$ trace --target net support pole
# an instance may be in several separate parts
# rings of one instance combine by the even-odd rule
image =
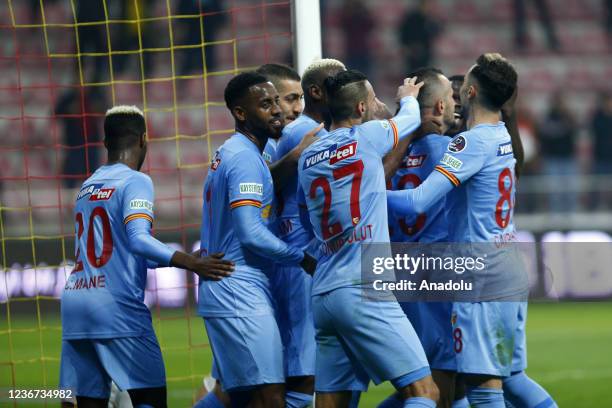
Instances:
[[[321,30],[320,7],[319,0],[292,0],[292,7],[293,43],[293,52],[295,67],[299,74],[303,74],[304,70],[313,60],[321,58],[322,54],[321,37]]]

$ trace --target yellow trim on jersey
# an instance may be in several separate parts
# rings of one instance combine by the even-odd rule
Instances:
[[[153,223],[153,218],[149,215],[145,213],[136,213],[128,216],[124,219],[124,224],[126,224],[131,221],[135,219],[144,219],[148,220],[152,225]]]
[[[397,127],[393,120],[389,119],[388,121],[392,129],[394,137],[393,148],[394,148],[398,145],[399,141],[399,135]]]
[[[260,208],[262,207],[262,203],[260,201],[248,199],[241,199],[243,200],[238,200],[231,203],[230,204],[230,208],[233,209],[239,207],[248,205],[258,207],[256,208]]]
[[[455,187],[459,186],[460,184],[460,180],[453,174],[439,165],[436,165],[434,169],[438,171],[448,178]]]

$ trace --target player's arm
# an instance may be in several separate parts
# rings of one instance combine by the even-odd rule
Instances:
[[[516,160],[515,171],[515,175],[517,179],[519,178],[521,173],[524,162],[524,151],[518,127],[518,121],[516,109],[516,103],[518,88],[517,88],[509,100],[504,105],[501,110],[502,114],[502,118],[511,137],[511,140],[514,157]]]
[[[486,152],[480,140],[475,138],[468,139],[463,133],[451,140],[439,163],[421,185],[414,189],[395,191],[387,191],[388,207],[399,215],[413,215],[425,212],[435,203],[442,199],[454,188],[465,182],[483,167],[486,157]]]
[[[424,212],[438,201],[442,199],[455,187],[445,176],[438,172],[433,171],[420,186],[415,189],[397,190],[395,191],[387,190],[387,200],[388,208],[399,215],[416,215]]]
[[[143,175],[139,177],[135,177],[127,182],[123,191],[122,202],[124,222],[128,239],[128,243],[132,252],[146,259],[148,267],[167,266],[174,266],[191,270],[198,274],[201,278],[217,280],[229,275],[233,268],[233,264],[229,261],[215,257],[197,258],[183,252],[175,250],[151,236],[151,230],[154,217],[153,210],[153,204],[154,196],[153,185],[150,178]]]
[[[296,177],[297,167],[297,163],[302,152],[305,149],[317,139],[316,135],[323,127],[323,122],[321,124],[306,134],[302,139],[299,144],[292,149],[277,161],[269,166],[273,181],[275,191],[279,191],[283,189],[286,184],[292,179]]]
[[[429,122],[422,124],[413,137],[408,137],[401,140],[396,147],[383,158],[383,164],[385,175],[385,181],[388,183],[393,178],[400,166],[406,154],[411,143],[420,136],[431,134],[433,133],[442,134],[442,124],[438,119],[434,119]]]
[[[276,262],[288,264],[300,264],[308,273],[312,272],[312,258],[300,249],[288,245],[273,234],[265,225],[262,218],[262,202],[265,174],[259,163],[255,161],[247,150],[234,156],[233,161],[228,164],[227,183],[229,187],[229,203],[232,214],[232,226],[237,238],[241,244],[252,252]],[[246,185],[250,188],[240,188]]]
[[[416,98],[423,83],[415,84],[416,78],[404,79],[404,84],[398,88],[397,97],[400,107],[396,115],[392,118],[388,120],[374,121],[370,121],[359,126],[363,135],[374,148],[379,153],[381,157],[385,156],[388,152],[397,147],[399,142],[405,138],[412,139],[414,130],[418,128],[421,123],[419,105]]]

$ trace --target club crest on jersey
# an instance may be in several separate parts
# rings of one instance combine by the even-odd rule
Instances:
[[[448,146],[448,150],[451,152],[456,153],[460,152],[464,150],[467,144],[467,141],[464,136],[460,135],[451,140],[451,141]]]
[[[325,161],[329,160],[330,165],[351,157],[355,155],[357,150],[357,141],[339,147],[335,144],[326,149],[314,153],[306,158],[303,165],[303,169],[306,169]]]
[[[103,183],[98,183],[85,186],[80,190],[77,196],[77,200],[79,200],[88,196],[89,196],[89,201],[104,201],[110,199],[113,194],[115,190],[114,188],[102,188]]]
[[[497,152],[497,156],[505,156],[513,153],[512,145],[511,142],[508,142],[498,145]]]
[[[414,168],[422,166],[427,156],[428,155],[422,154],[424,155],[410,155],[405,157],[403,161],[403,168]]]

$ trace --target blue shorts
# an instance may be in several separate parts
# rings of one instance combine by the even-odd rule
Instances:
[[[316,361],[315,388],[316,392],[359,391],[366,391],[370,379],[376,384],[389,380],[394,381],[394,385],[399,388],[426,377],[430,372],[425,353],[413,328],[400,307],[392,293],[388,293],[385,301],[364,300],[361,288],[347,287],[333,290],[324,294],[313,296],[312,304],[316,330],[317,350]],[[401,378],[401,385],[396,381]]]
[[[424,349],[431,368],[441,370],[456,371],[457,367],[455,353],[453,349],[452,326],[451,320],[452,312],[452,302],[401,302],[400,305],[408,318],[419,338]]]
[[[160,347],[154,334],[144,336],[103,339],[89,339],[63,340],[62,345],[60,369],[60,389],[72,389],[77,396],[104,399],[109,397],[110,393],[111,379],[122,390],[162,387],[166,385],[165,370]]]
[[[284,383],[282,345],[278,328],[275,318],[271,315],[257,315],[241,317],[221,317],[213,318],[209,317],[204,320],[214,359],[214,366],[213,373],[226,391],[241,391],[250,389],[258,385],[267,384]]]
[[[478,302],[474,303],[456,302],[453,306],[453,344],[457,362],[457,372],[469,374],[480,374],[505,377],[510,375],[512,368],[517,334],[520,330],[520,302]]]
[[[285,375],[289,377],[300,376],[311,376],[315,374],[315,358],[316,350],[315,331],[311,304],[312,300],[311,296],[312,278],[299,267],[290,267],[276,265],[272,291],[276,304],[276,316],[283,345]]]
[[[515,336],[515,345],[512,360],[512,373],[517,372],[524,371],[527,367],[526,331],[527,312],[528,304],[527,302],[519,302],[518,323]]]

